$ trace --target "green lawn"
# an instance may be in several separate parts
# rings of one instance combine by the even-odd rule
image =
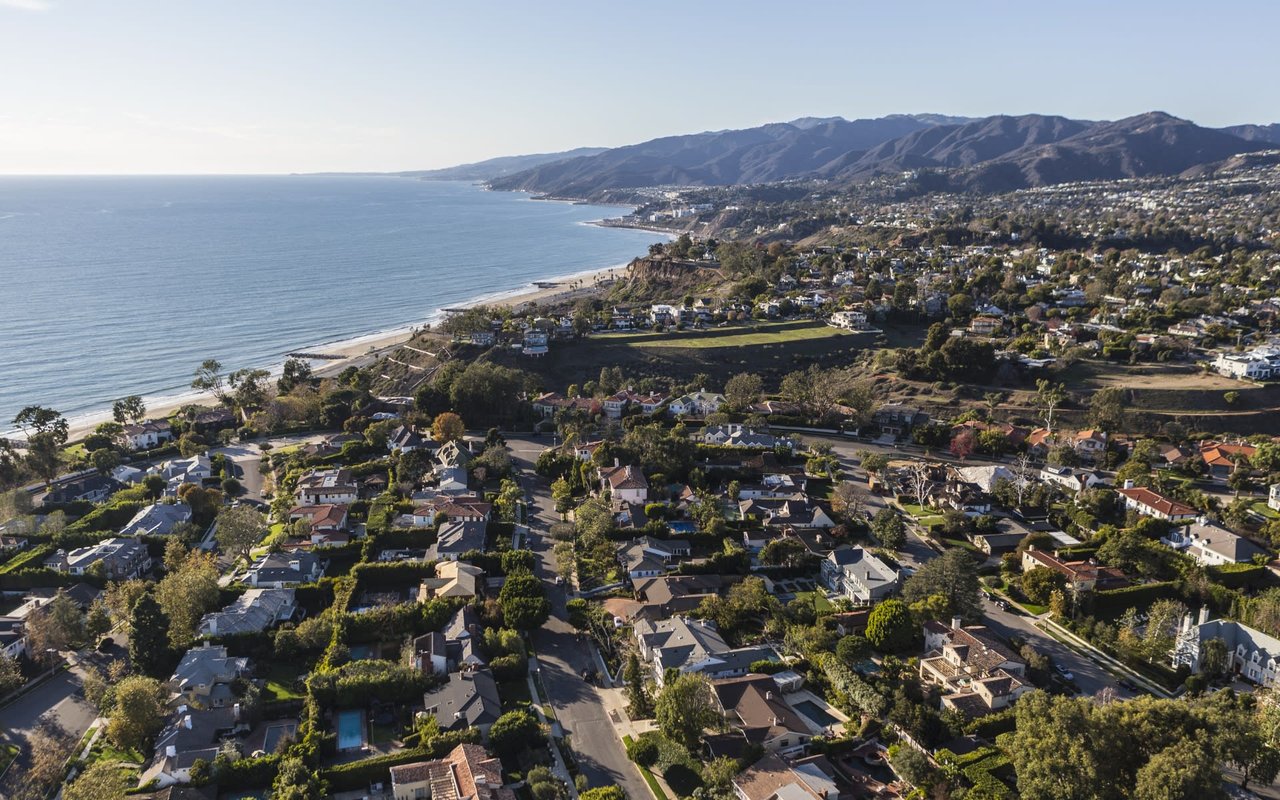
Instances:
[[[821,323],[812,321],[772,323],[725,330],[675,331],[602,337],[603,341],[626,344],[633,347],[704,348],[738,347],[829,338],[855,334]]]
[[[267,674],[265,687],[267,692],[273,695],[269,699],[278,701],[295,699],[299,699],[305,696],[299,689],[295,688],[294,683],[297,678],[307,670],[297,665],[285,663],[275,663]]]
[[[835,608],[822,592],[812,591],[814,592],[802,592],[796,593],[796,600],[813,598],[815,610],[820,613],[833,610]]]
[[[527,679],[520,679],[500,682],[497,687],[504,711],[513,710],[517,708],[525,708],[530,704],[532,699],[530,693]]]
[[[934,516],[927,516],[919,519],[918,522],[922,527],[928,528],[935,525],[942,525],[945,521],[945,517],[939,515]]]
[[[1256,513],[1268,519],[1280,519],[1280,514],[1269,507],[1265,501],[1259,501],[1252,504],[1251,509]]]
[[[940,516],[939,510],[923,506],[917,504],[903,503],[901,505],[904,510],[913,517],[919,520],[930,517]]]
[[[1029,612],[1034,615],[1038,616],[1048,612],[1049,608],[1048,607],[1029,602],[1020,602],[1019,604]]]
[[[959,538],[945,538],[944,536],[943,541],[948,547],[956,547],[968,550],[983,558],[987,558],[987,554],[965,539]]]

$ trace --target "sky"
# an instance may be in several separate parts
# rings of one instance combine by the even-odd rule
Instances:
[[[1046,113],[1086,119],[1115,119],[1157,109],[1209,126],[1280,121],[1280,4],[1272,0],[1060,3],[848,0],[772,3],[749,0],[486,2],[387,0],[0,0],[0,174],[165,174],[390,171],[441,167],[503,155],[629,144],[664,135],[743,127],[807,116],[875,117],[893,113],[997,114]]]

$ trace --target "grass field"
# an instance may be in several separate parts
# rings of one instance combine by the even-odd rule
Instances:
[[[907,503],[902,503],[902,508],[910,515],[918,520],[928,517],[940,516],[939,510],[915,504]]]
[[[624,343],[632,347],[707,348],[737,347],[783,343],[855,335],[850,332],[812,321],[771,323],[740,329],[653,333],[610,336],[604,340],[613,343]]]
[[[819,613],[821,613],[833,610],[834,607],[822,592],[798,592],[795,596],[796,600],[813,598],[815,610]]]
[[[1254,512],[1267,519],[1280,519],[1280,514],[1269,507],[1265,501],[1259,501],[1252,504],[1251,508]]]
[[[287,664],[274,664],[268,674],[265,686],[267,692],[274,696],[270,699],[279,701],[284,700],[298,699],[305,695],[294,687],[294,682],[301,673],[301,668]]]

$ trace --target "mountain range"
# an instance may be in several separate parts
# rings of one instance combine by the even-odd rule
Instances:
[[[814,179],[850,183],[901,172],[927,170],[932,174],[931,187],[967,191],[994,192],[1074,181],[1176,175],[1244,153],[1280,147],[1280,124],[1244,125],[1212,130],[1161,112],[1151,112],[1115,121],[1087,121],[1047,115],[996,116],[975,118],[931,114],[893,115],[876,119],[804,118],[750,128],[664,137],[622,147],[498,159],[446,169],[402,174],[429,179],[485,180],[493,189],[530,191],[554,197],[593,198],[612,192],[662,186],[714,186]]]

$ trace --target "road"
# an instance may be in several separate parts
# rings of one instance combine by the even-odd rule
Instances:
[[[81,737],[98,715],[98,711],[84,699],[82,688],[82,674],[74,667],[59,673],[1,710],[0,739],[18,744],[23,749],[6,776],[5,785],[14,786],[14,780],[20,781],[29,766],[28,737],[41,725],[51,725],[60,729],[68,738],[68,757],[72,746]],[[6,796],[6,786],[0,784],[0,796]]]
[[[529,500],[527,522],[531,531],[529,547],[538,556],[538,575],[545,581],[552,604],[552,617],[533,636],[543,686],[580,769],[593,787],[619,785],[631,800],[646,800],[652,793],[627,756],[598,690],[581,678],[584,668],[596,669],[593,652],[579,641],[577,633],[567,622],[565,587],[554,584],[557,571],[551,540],[547,533],[550,525],[558,520],[546,481],[533,472],[534,461],[550,442],[549,438],[509,436],[507,442],[513,461],[522,474],[522,482]]]

